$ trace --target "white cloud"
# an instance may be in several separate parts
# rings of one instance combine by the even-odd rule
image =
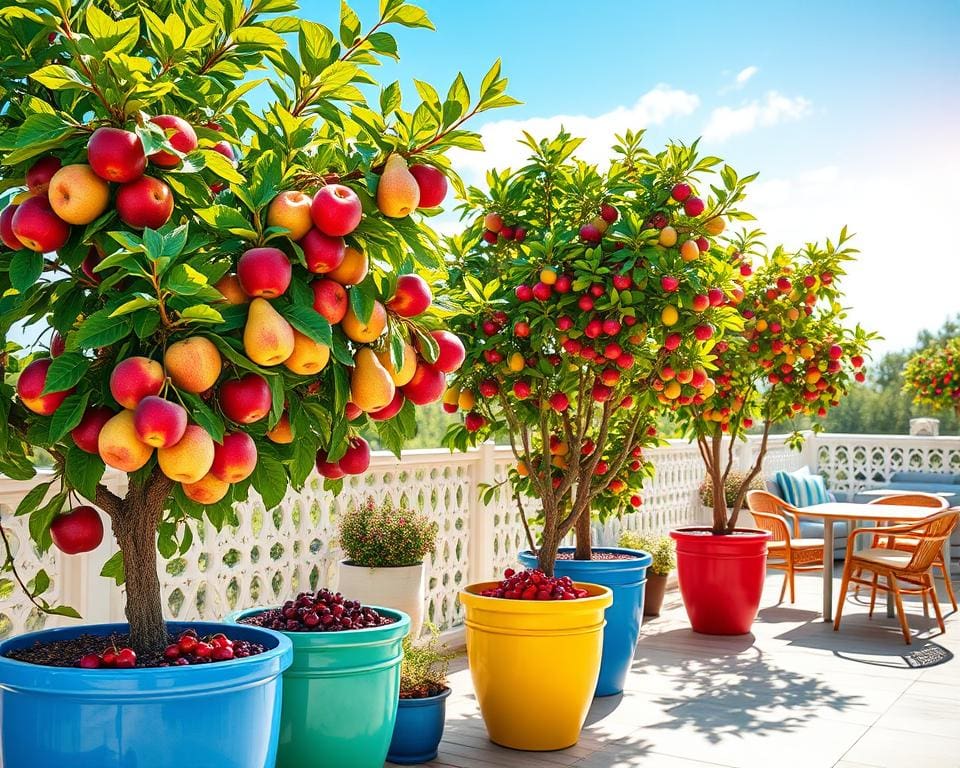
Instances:
[[[758,128],[772,126],[779,123],[798,120],[811,112],[811,102],[802,97],[787,97],[775,91],[769,91],[763,100],[754,100],[741,107],[719,107],[713,110],[702,132],[704,140],[719,142],[736,135],[750,132]]]
[[[746,84],[760,69],[756,66],[752,65],[743,69],[736,75],[734,87],[738,89],[744,87]]]
[[[619,106],[601,115],[558,115],[517,120],[501,120],[485,124],[479,130],[483,138],[485,152],[450,151],[450,160],[469,184],[478,181],[489,168],[518,168],[525,163],[530,153],[528,148],[517,143],[525,130],[537,139],[554,136],[562,127],[574,136],[587,137],[578,150],[577,156],[588,162],[603,163],[609,158],[615,135],[630,129],[634,130],[663,123],[672,118],[690,115],[698,108],[700,101],[698,95],[661,84],[644,94],[631,106]]]

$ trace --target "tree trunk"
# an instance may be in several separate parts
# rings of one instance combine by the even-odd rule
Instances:
[[[576,560],[590,560],[592,557],[592,541],[591,516],[589,508],[582,511],[575,523],[575,535],[576,547],[574,556]]]
[[[541,544],[539,552],[539,561],[540,569],[548,576],[554,576],[555,563],[560,540],[554,525],[549,528],[545,528],[541,536]]]
[[[725,489],[723,485],[722,474],[716,467],[710,474],[711,483],[713,490],[712,496],[713,504],[713,521],[712,528],[714,534],[724,534],[728,532],[727,508],[725,494]]]
[[[130,628],[132,648],[139,654],[159,653],[167,644],[167,632],[163,615],[161,588],[157,568],[157,530],[163,511],[164,494],[150,480],[144,489],[131,489],[113,521],[114,534],[122,554],[125,576],[126,603],[125,612]]]

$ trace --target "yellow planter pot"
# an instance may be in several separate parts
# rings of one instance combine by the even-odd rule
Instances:
[[[497,581],[469,585],[459,596],[466,612],[466,641],[469,664],[480,709],[491,740],[499,745],[520,750],[543,751],[567,748],[576,743],[592,700],[600,669],[605,609],[612,604],[612,593],[608,588],[591,584],[576,584],[589,592],[589,597],[566,601],[526,601],[484,597],[479,593],[495,586]]]

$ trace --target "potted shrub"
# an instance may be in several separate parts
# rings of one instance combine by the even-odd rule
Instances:
[[[167,761],[182,765],[273,766],[280,712],[280,673],[292,662],[289,638],[257,627],[165,622],[156,558],[187,551],[205,520],[217,527],[234,518],[233,505],[255,491],[272,510],[290,487],[300,489],[316,465],[330,478],[364,471],[370,448],[344,413],[351,397],[393,450],[415,431],[414,405],[441,397],[444,375],[457,365],[458,342],[443,331],[419,271],[433,272],[443,261],[432,234],[412,209],[440,204],[449,174],[443,154],[451,145],[478,143],[461,125],[471,114],[510,102],[495,66],[475,105],[465,103],[465,87],[451,89],[453,104],[435,104],[429,86],[414,121],[393,85],[384,90],[379,114],[367,106],[357,85],[374,82],[368,70],[396,50],[383,25],[431,26],[422,10],[395,0],[383,3],[378,24],[363,34],[354,11],[342,5],[341,40],[324,27],[287,15],[297,7],[285,1],[210,5],[182,14],[135,4],[38,3],[5,19],[0,35],[8,86],[0,94],[0,188],[14,197],[0,215],[0,327],[5,351],[0,361],[0,472],[19,480],[33,478],[32,452],[43,448],[54,460],[54,480],[36,486],[19,505],[39,552],[55,545],[68,554],[90,551],[102,540],[105,515],[120,548],[103,573],[125,584],[127,624],[48,629],[0,642],[0,710],[3,714],[0,762],[8,766],[69,764],[102,768],[152,761],[161,731]],[[8,545],[2,589],[18,581],[38,610],[66,617],[77,612],[46,602],[47,573],[24,583]],[[247,76],[270,63],[276,104],[257,112],[242,97],[256,83]],[[117,496],[101,482],[107,465],[127,474],[127,492]],[[389,375],[402,369],[414,374],[402,387]],[[281,33],[297,34],[299,59]]]
[[[927,405],[937,411],[944,408],[953,410],[960,418],[960,336],[933,344],[914,354],[905,364],[903,373],[904,391],[912,392],[914,405]]]
[[[338,587],[340,591],[359,601],[398,609],[410,616],[410,631],[413,638],[419,637],[423,623],[425,595],[425,570],[423,558],[434,550],[439,526],[420,513],[410,511],[404,506],[397,506],[388,498],[378,504],[371,495],[346,513],[339,523],[339,543],[347,557],[340,562]]]
[[[734,216],[743,184],[729,168],[723,201],[708,209],[683,180],[706,171],[719,161],[698,156],[696,148],[673,145],[655,155],[642,148],[638,133],[622,137],[607,170],[572,158],[580,140],[563,133],[551,140],[525,139],[532,155],[517,172],[490,173],[490,190],[470,189],[462,213],[471,223],[464,235],[449,241],[455,258],[450,273],[453,287],[461,289],[460,310],[450,324],[466,338],[467,360],[451,383],[446,401],[465,410],[463,423],[452,426],[445,439],[450,448],[462,449],[498,434],[507,434],[516,460],[501,490],[514,498],[527,527],[529,551],[520,556],[525,567],[538,566],[544,576],[603,585],[614,591],[602,640],[602,667],[592,690],[601,696],[621,692],[638,638],[648,553],[591,546],[591,519],[639,507],[641,482],[653,471],[642,452],[658,442],[655,423],[662,408],[654,388],[668,367],[678,375],[665,391],[685,404],[707,396],[712,386],[705,367],[712,336],[736,317],[736,311],[723,305],[734,267],[716,255],[708,234],[722,231],[723,216]],[[528,605],[483,597],[488,585],[465,590],[469,651],[480,704],[492,738],[498,743],[534,749],[558,749],[574,743],[588,707],[593,654],[583,630],[597,619],[578,600],[556,606],[550,601]],[[551,633],[560,626],[577,633],[575,649],[559,636],[535,640],[527,636],[532,625]],[[572,663],[561,677],[533,658],[578,660],[575,689]],[[490,640],[483,632],[510,626],[516,636]],[[561,549],[560,542],[572,532],[577,547]],[[502,641],[504,661],[488,658]],[[520,576],[514,574],[501,587],[506,594]],[[536,512],[527,519],[529,499],[535,500]],[[523,674],[521,684],[507,674]],[[487,498],[501,489],[485,489]]]
[[[444,729],[446,700],[451,691],[447,684],[448,663],[456,656],[441,643],[437,626],[429,624],[430,637],[427,641],[414,642],[412,632],[404,641],[401,669],[399,706],[393,736],[387,758],[389,762],[400,764],[415,764],[428,762],[436,758]]]
[[[669,536],[651,536],[632,531],[623,531],[619,538],[619,547],[649,552],[653,560],[648,570],[647,581],[642,609],[644,616],[659,616],[662,606],[669,575],[676,567],[676,555],[674,542]]]
[[[743,327],[742,332],[729,334],[714,347],[716,391],[710,399],[678,411],[678,418],[698,444],[711,488],[724,488],[724,494],[711,494],[713,526],[684,528],[670,533],[677,541],[679,585],[693,630],[710,634],[746,634],[756,616],[764,582],[768,533],[736,526],[748,491],[761,476],[771,426],[798,417],[821,418],[842,398],[853,380],[862,380],[865,348],[874,335],[847,323],[838,283],[845,263],[854,257],[844,229],[837,243],[812,244],[793,254],[779,247],[762,260],[755,272],[745,259],[741,267],[743,300],[737,304]],[[759,450],[751,466],[741,475],[735,475],[735,446],[755,425],[760,432]],[[758,242],[751,236],[743,236],[732,245],[738,253],[757,256]],[[789,442],[799,447],[802,434],[796,431]]]

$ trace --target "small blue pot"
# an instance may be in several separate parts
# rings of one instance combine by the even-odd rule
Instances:
[[[107,635],[127,633],[128,625],[119,623],[55,628],[17,636],[0,644],[0,764],[5,768],[183,768],[187,766],[217,766],[221,768],[274,768],[280,722],[281,674],[293,661],[291,642],[284,635],[260,628],[205,622],[173,622],[166,625],[173,634],[192,627],[202,636],[224,631],[229,637],[263,644],[268,650],[257,656],[211,664],[138,669],[89,669],[40,666],[6,658],[6,652],[44,642],[75,638],[83,634]]]
[[[436,696],[416,699],[400,699],[396,722],[387,760],[397,764],[408,765],[429,762],[438,756],[438,747],[442,737],[445,723],[446,700],[452,691],[448,688]]]
[[[622,693],[633,658],[642,621],[646,573],[653,560],[651,554],[638,550],[613,547],[599,547],[592,551],[633,555],[631,560],[556,560],[554,574],[559,577],[567,576],[575,581],[597,584],[610,588],[613,593],[613,603],[605,612],[606,625],[604,629],[602,662],[595,696],[610,696]],[[532,552],[524,549],[517,557],[524,568],[538,568],[538,560]],[[561,547],[559,553],[573,553],[574,547]]]

